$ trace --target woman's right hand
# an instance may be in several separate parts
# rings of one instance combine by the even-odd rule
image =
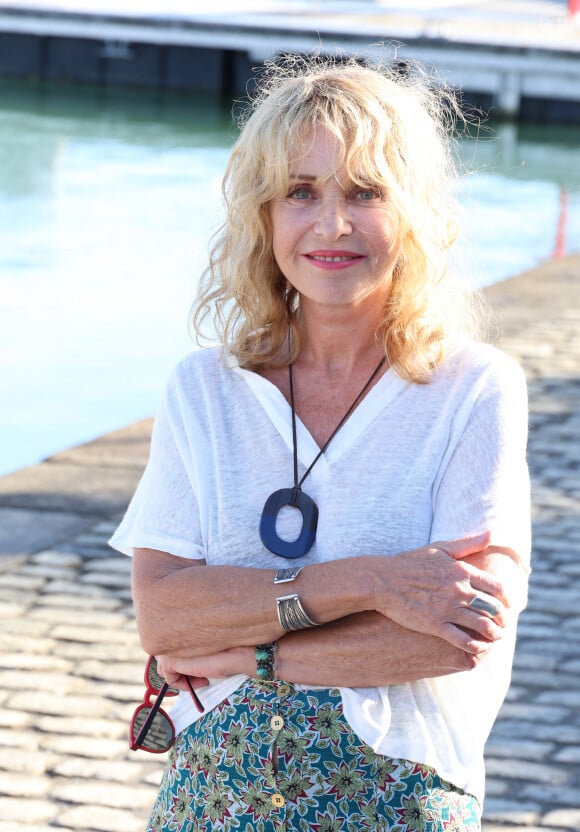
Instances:
[[[489,532],[450,541],[438,542],[391,557],[373,559],[378,568],[376,575],[378,582],[374,609],[400,625],[415,631],[443,638],[454,646],[474,655],[487,651],[491,643],[501,638],[506,621],[507,600],[503,583],[491,574],[478,568],[469,562],[469,557],[483,553],[489,545]],[[492,619],[488,613],[468,606],[476,596],[489,597],[500,611]]]

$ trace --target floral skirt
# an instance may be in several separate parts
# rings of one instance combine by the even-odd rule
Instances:
[[[249,679],[238,691],[179,735],[169,756],[160,791],[147,828],[148,832],[317,832],[444,832],[478,832],[480,828],[480,806],[476,799],[440,779],[433,769],[410,761],[378,755],[353,732],[343,715],[340,692],[336,689],[300,691],[285,682],[265,683]]]

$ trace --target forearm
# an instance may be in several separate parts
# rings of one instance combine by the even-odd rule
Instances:
[[[139,632],[145,649],[150,653],[184,657],[206,656],[237,646],[249,646],[277,639],[283,634],[276,611],[276,598],[289,592],[298,594],[308,614],[320,624],[327,624],[357,613],[374,611],[410,630],[441,638],[469,653],[477,654],[486,648],[487,642],[501,637],[502,612],[493,621],[468,607],[477,592],[489,593],[500,599],[505,597],[501,581],[469,563],[468,555],[481,552],[489,537],[484,535],[429,546],[389,557],[373,555],[348,558],[306,566],[294,584],[274,585],[274,570],[229,566],[204,566],[161,552],[137,550],[134,560],[133,591]]]
[[[274,585],[275,570],[228,566],[205,566],[151,550],[138,550],[134,558],[132,587],[139,631],[144,648],[150,653],[192,658],[216,653],[234,646],[254,645],[279,638],[283,633],[277,615],[276,596],[298,591],[306,609],[321,625],[343,616],[362,611],[372,603],[366,587],[364,558],[313,565],[306,568],[305,575],[293,584]]]
[[[350,615],[338,621],[318,628],[286,635],[278,641],[276,656],[278,679],[308,685],[356,687],[371,687],[392,684],[397,684],[469,670],[476,666],[485,655],[484,651],[474,656],[452,646],[443,639],[411,631],[374,612]],[[251,676],[256,675],[256,661],[253,646],[240,646],[208,656],[187,659],[164,656],[161,661],[164,669],[195,677],[223,677],[242,673]]]
[[[443,639],[407,629],[377,613],[371,612],[350,616],[318,629],[288,635],[280,641],[277,656],[280,678],[296,683],[327,686],[368,687],[409,682],[472,669],[486,655],[483,650],[476,656],[453,646]]]

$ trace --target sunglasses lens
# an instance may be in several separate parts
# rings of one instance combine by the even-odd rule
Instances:
[[[157,661],[155,657],[152,657],[149,663],[147,676],[147,680],[149,684],[154,690],[159,691],[164,683],[164,679],[162,678],[158,671]]]
[[[155,657],[151,657],[148,665],[147,676],[147,681],[149,685],[155,692],[159,692],[166,681],[160,674],[158,670],[157,661]],[[180,692],[178,689],[169,686],[167,691],[166,696],[174,696]]]
[[[145,736],[140,743],[138,747],[144,750],[156,753],[160,753],[168,750],[172,745],[175,737],[173,725],[168,718],[162,711],[158,711],[153,720]],[[132,725],[132,745],[134,745],[144,724],[149,716],[151,710],[151,706],[142,706],[135,714]]]

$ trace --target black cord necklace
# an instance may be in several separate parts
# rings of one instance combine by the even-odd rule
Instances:
[[[276,491],[269,496],[264,506],[260,523],[260,536],[264,545],[275,554],[290,559],[304,556],[310,549],[315,541],[318,518],[318,507],[312,498],[301,490],[302,484],[338,432],[349,418],[358,403],[386,361],[384,356],[375,368],[363,387],[305,472],[302,477],[298,479],[298,464],[296,418],[293,383],[292,363],[289,367],[289,381],[292,418],[293,458],[294,466],[294,486]],[[297,539],[289,542],[280,538],[276,530],[276,522],[278,514],[286,505],[298,509],[302,515],[302,529]]]

